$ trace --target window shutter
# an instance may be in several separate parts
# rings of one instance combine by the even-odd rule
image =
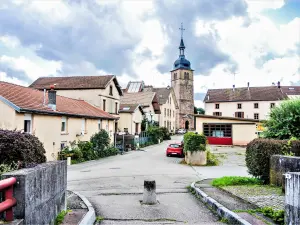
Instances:
[[[238,117],[238,112],[235,112],[235,117]]]
[[[244,118],[244,112],[241,112],[241,118]]]

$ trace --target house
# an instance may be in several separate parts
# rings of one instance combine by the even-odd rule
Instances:
[[[0,81],[0,129],[18,130],[36,135],[44,145],[46,152],[46,156],[48,161],[56,160],[59,151],[71,142],[75,140],[86,141],[90,140],[90,137],[101,129],[105,129],[110,135],[111,139],[115,130],[115,123],[118,118],[83,100],[74,99],[57,95],[53,85],[50,90],[42,92],[38,90]]]
[[[232,117],[225,117],[206,115],[194,114],[195,122],[195,128],[198,133],[203,133],[207,138],[209,144],[214,145],[239,145],[244,146],[254,139],[258,137],[260,133],[263,129],[261,125],[261,121],[253,119],[238,118]]]
[[[272,108],[280,104],[284,100],[288,98],[291,94],[300,96],[300,91],[296,92],[297,91],[292,92],[289,87],[284,88],[280,86],[279,82],[277,86],[257,87],[250,87],[248,82],[248,87],[235,88],[235,85],[233,88],[221,89],[209,89],[204,99],[205,107],[205,113],[208,115],[228,117],[233,117],[250,119],[263,120],[267,119],[269,113]]]
[[[149,121],[158,123],[158,118],[156,115],[161,113],[159,102],[157,95],[155,92],[133,92],[131,93],[125,92],[122,98],[121,99],[121,105],[139,105],[141,106],[144,113],[144,118],[145,118]],[[123,113],[120,117],[124,115]],[[123,121],[123,119],[120,120]]]
[[[142,128],[143,127],[141,127],[144,114],[143,107],[139,104],[121,104],[120,106],[119,115],[120,117],[118,125],[119,125],[119,130],[123,132],[127,132],[130,134],[138,134],[141,132]]]
[[[151,91],[156,93],[158,98],[161,111],[161,112],[162,113],[157,115],[159,124],[159,126],[169,128],[167,129],[171,132],[175,132],[176,124],[176,112],[179,108],[176,99],[174,89],[171,87],[158,88],[154,88],[151,86],[146,86],[144,89],[145,93],[147,91]]]
[[[84,76],[62,77],[40,77],[29,86],[39,90],[49,90],[50,85],[55,85],[55,89],[58,95],[72,98],[84,100],[91,104],[92,104],[111,114],[118,114],[120,103],[120,99],[123,94],[122,90],[117,80],[116,76],[112,75],[108,75],[104,76]]]

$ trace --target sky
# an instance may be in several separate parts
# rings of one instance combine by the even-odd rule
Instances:
[[[282,85],[300,85],[300,0],[141,0],[0,0],[0,80],[27,86],[40,76],[77,76],[114,74],[124,88],[129,81],[142,80],[148,85],[159,87],[170,85],[170,72],[179,54],[180,32],[179,28],[182,22],[185,29],[183,36],[186,48],[185,55],[194,70],[195,105],[201,107],[207,89],[220,88],[230,88],[234,84],[238,87],[245,87],[249,81],[251,86],[268,86],[280,81]]]

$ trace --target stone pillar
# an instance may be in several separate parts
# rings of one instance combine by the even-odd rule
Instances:
[[[287,173],[285,177],[286,181],[285,192],[285,224],[289,225],[300,224],[300,172],[289,172],[291,173]]]
[[[144,189],[143,200],[143,204],[155,204],[157,203],[156,194],[156,182],[153,180],[145,180],[144,183]]]

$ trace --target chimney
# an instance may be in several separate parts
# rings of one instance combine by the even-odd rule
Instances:
[[[56,109],[56,91],[54,89],[54,85],[50,85],[50,90],[48,92],[48,107],[55,111]]]
[[[235,85],[233,85],[233,91],[235,91]]]
[[[281,88],[280,83],[280,82],[279,80],[277,84],[278,88]]]
[[[250,87],[250,82],[248,82],[247,85],[248,87],[248,91]]]

